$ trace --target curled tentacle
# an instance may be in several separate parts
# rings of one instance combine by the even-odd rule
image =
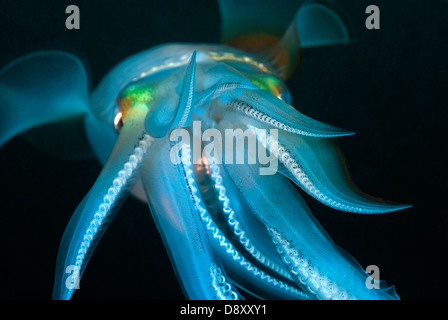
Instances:
[[[280,134],[279,138],[280,142],[267,138],[267,147],[279,160],[284,167],[279,171],[291,179],[306,192],[321,202],[329,206],[342,211],[371,214],[390,212],[405,209],[410,207],[410,205],[402,204],[396,204],[371,197],[361,192],[353,182],[351,178],[343,157],[336,144],[333,140],[304,137],[299,137],[288,134]],[[260,132],[261,136],[265,132]]]

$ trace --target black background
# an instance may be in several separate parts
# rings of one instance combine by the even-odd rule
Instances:
[[[446,299],[448,282],[444,272],[447,265],[447,246],[448,242],[446,130],[447,116],[447,43],[448,5],[446,1],[368,1],[340,1],[356,34],[356,42],[347,46],[304,49],[300,67],[288,83],[296,106],[300,111],[316,119],[355,131],[357,135],[338,139],[356,183],[364,192],[398,202],[413,204],[413,208],[400,212],[376,216],[344,213],[325,207],[309,197],[304,197],[315,215],[337,244],[352,254],[363,267],[372,264],[380,266],[381,278],[393,284],[402,299]],[[1,0],[0,5],[0,66],[24,54],[43,49],[59,49],[74,53],[86,64],[93,88],[111,67],[126,57],[152,46],[168,42],[219,42],[220,18],[217,4],[211,0],[189,1],[85,0],[81,1],[49,0]],[[55,261],[60,239],[71,214],[95,180],[102,166],[92,157],[73,160],[39,151],[21,136],[17,136],[0,149],[1,202],[0,213],[0,298],[19,299],[51,299]],[[74,299],[184,299],[147,206],[129,197],[104,236],[90,262]],[[364,27],[366,6],[376,4],[381,9],[381,30],[369,30]],[[65,29],[65,8],[71,3],[79,6],[81,13],[81,30]]]

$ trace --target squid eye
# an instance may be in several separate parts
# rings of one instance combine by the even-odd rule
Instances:
[[[122,112],[118,112],[115,117],[114,119],[114,123],[115,129],[117,130],[118,134],[123,126]]]

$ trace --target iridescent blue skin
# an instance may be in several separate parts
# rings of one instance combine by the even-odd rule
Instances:
[[[224,45],[167,44],[142,52],[127,59],[112,69],[95,90],[88,95],[86,71],[77,58],[62,52],[40,52],[17,60],[2,69],[0,76],[1,121],[0,144],[32,127],[84,115],[86,132],[93,150],[104,166],[97,180],[75,211],[63,236],[58,253],[53,299],[70,299],[76,289],[76,276],[81,277],[98,242],[126,197],[129,193],[146,202],[161,234],[186,297],[190,299],[243,299],[245,290],[262,299],[399,299],[393,287],[370,290],[366,285],[368,275],[358,263],[332,241],[313,216],[291,181],[322,203],[342,211],[366,214],[378,214],[404,209],[410,206],[373,200],[362,193],[351,183],[333,138],[353,134],[348,131],[310,119],[293,108],[287,88],[282,81],[285,77],[268,59]],[[201,164],[173,164],[170,160],[170,151],[173,145],[168,136],[174,128],[191,128],[192,121],[201,121],[203,131],[208,128],[279,129],[278,143],[269,146],[280,161],[279,172],[273,175],[259,175],[260,164],[212,164],[213,157],[203,159]],[[191,146],[184,144],[181,149],[183,159],[192,158]],[[266,89],[259,85],[265,78],[277,85]],[[312,34],[302,32],[301,36],[314,46]],[[328,39],[328,44],[342,40],[333,36]]]

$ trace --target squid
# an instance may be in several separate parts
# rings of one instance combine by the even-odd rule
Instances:
[[[335,244],[310,211],[303,197],[311,197],[336,210],[357,214],[383,214],[411,207],[365,195],[353,183],[336,140],[353,132],[320,122],[301,113],[294,107],[286,82],[299,64],[301,50],[310,47],[348,44],[353,37],[337,3],[326,1],[286,1],[280,6],[264,1],[219,0],[222,22],[222,35],[220,44],[172,43],[160,45],[129,57],[113,68],[92,92],[88,92],[88,78],[84,66],[76,56],[60,51],[41,51],[19,58],[0,70],[0,146],[13,137],[35,127],[81,117],[90,147],[104,167],[74,212],[63,235],[57,255],[53,299],[71,299],[99,241],[127,197],[131,195],[146,203],[160,233],[185,297],[189,299],[244,299],[247,294],[262,299],[400,299],[393,287],[381,282],[380,289],[366,286],[370,276],[349,254]],[[278,166],[269,171],[265,164],[249,161],[252,150],[242,142],[220,152],[198,142],[211,141],[212,136],[204,137],[209,129],[214,129],[214,139],[230,130],[248,133],[242,139],[257,141],[258,150],[273,158]],[[239,162],[225,161],[232,152],[243,155]]]

